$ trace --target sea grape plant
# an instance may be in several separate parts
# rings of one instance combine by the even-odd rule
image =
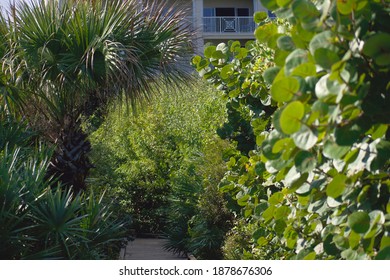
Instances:
[[[390,95],[390,25],[390,0],[326,0],[320,1],[298,0],[261,0],[263,6],[275,13],[279,20],[270,20],[264,12],[255,13],[255,20],[258,24],[255,34],[256,41],[242,47],[239,42],[222,43],[217,46],[206,46],[204,57],[196,56],[192,61],[200,75],[225,92],[227,102],[250,110],[251,123],[256,139],[256,148],[247,155],[234,155],[228,163],[229,170],[220,185],[222,190],[231,194],[241,208],[241,215],[259,226],[253,233],[254,246],[258,249],[268,251],[267,257],[309,259],[390,259],[390,253],[390,130]]]

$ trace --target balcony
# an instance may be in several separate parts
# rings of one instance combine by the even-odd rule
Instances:
[[[241,16],[237,17],[233,17],[226,16],[222,17],[203,17],[203,32],[213,34],[227,34],[231,35],[236,34],[241,34],[252,35],[255,30],[256,25],[252,17],[243,17]]]

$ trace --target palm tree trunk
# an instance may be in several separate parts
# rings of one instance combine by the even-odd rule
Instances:
[[[86,189],[86,184],[85,180],[88,175],[90,169],[93,167],[89,159],[88,154],[91,150],[90,142],[87,140],[87,136],[80,128],[78,124],[76,129],[72,127],[62,130],[58,139],[57,146],[52,159],[48,172],[49,176],[55,176],[64,186],[73,188],[76,193]]]

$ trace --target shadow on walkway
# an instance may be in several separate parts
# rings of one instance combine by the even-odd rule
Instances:
[[[180,255],[164,250],[163,246],[166,241],[164,239],[148,238],[136,238],[134,241],[130,241],[125,248],[123,248],[121,252],[120,259],[129,260],[187,260],[187,257]]]

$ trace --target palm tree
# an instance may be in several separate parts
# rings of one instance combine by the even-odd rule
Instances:
[[[149,98],[155,88],[162,85],[178,84],[191,78],[188,57],[193,52],[191,24],[186,19],[186,11],[152,1],[120,0],[105,1],[101,0],[68,1],[60,6],[55,1],[36,0],[29,4],[22,3],[12,9],[7,22],[9,33],[0,32],[10,43],[9,50],[3,53],[3,73],[8,73],[17,88],[22,91],[25,98],[20,115],[28,120],[29,124],[39,130],[46,140],[55,145],[56,149],[52,160],[48,175],[55,175],[66,185],[72,185],[75,191],[86,189],[85,180],[91,167],[87,156],[91,148],[86,134],[81,128],[81,117],[92,114],[114,99],[121,99],[132,107]]]

